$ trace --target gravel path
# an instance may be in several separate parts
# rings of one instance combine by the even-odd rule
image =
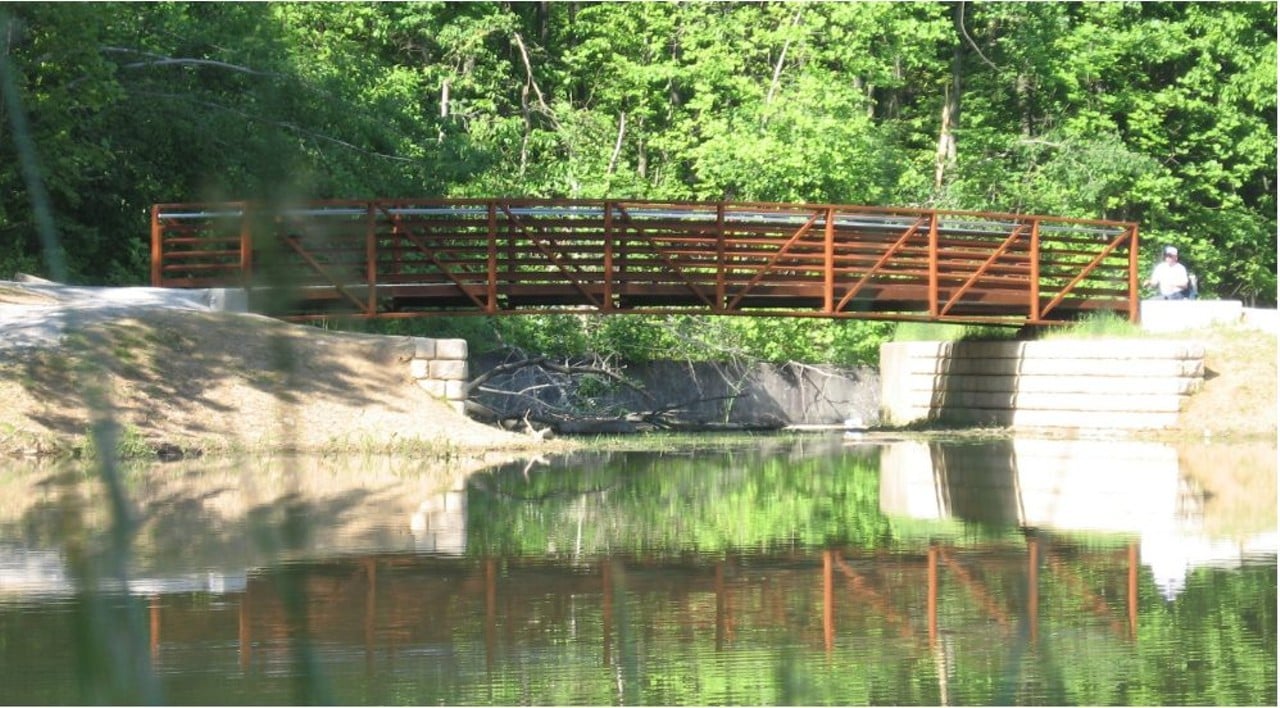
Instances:
[[[29,347],[45,347],[58,344],[68,326],[121,317],[141,308],[161,308],[212,311],[212,293],[207,290],[182,290],[147,287],[96,287],[10,281],[0,281],[0,350]]]

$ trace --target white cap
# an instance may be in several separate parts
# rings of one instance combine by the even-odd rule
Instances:
[[[1176,257],[1178,254],[1176,247],[1170,246],[1166,246],[1164,249],[1164,255],[1169,256],[1167,255],[1172,255]]]

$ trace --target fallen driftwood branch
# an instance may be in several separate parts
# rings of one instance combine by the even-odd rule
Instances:
[[[628,434],[648,430],[742,429],[746,426],[719,425],[714,421],[690,418],[679,413],[701,404],[736,399],[739,393],[718,396],[694,397],[677,403],[636,411],[598,408],[593,396],[582,393],[592,378],[627,388],[652,405],[657,401],[651,393],[616,371],[606,359],[591,359],[587,363],[557,362],[546,356],[525,356],[519,359],[498,364],[475,378],[468,385],[468,411],[473,418],[509,429],[541,436],[551,430],[563,434]],[[532,371],[516,386],[511,386],[520,371]],[[485,404],[474,401],[478,394],[484,394]]]
[[[503,354],[488,356],[469,387],[469,410],[475,418],[513,430],[553,428],[558,433],[591,434],[621,434],[647,431],[774,430],[798,423],[839,424],[853,413],[865,410],[876,380],[865,375],[793,362],[772,365],[757,363],[698,363],[690,361],[625,362],[611,356],[558,357],[535,355],[513,348]]]
[[[469,383],[467,389],[468,397],[473,390],[483,387],[486,382],[498,376],[522,369],[534,367],[569,376],[580,375],[597,375],[629,388],[650,400],[654,400],[651,394],[610,369],[601,366],[558,364],[546,356],[536,356],[498,365],[478,376]],[[499,389],[487,388],[489,392],[504,393]]]

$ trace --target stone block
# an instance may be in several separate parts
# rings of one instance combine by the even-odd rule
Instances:
[[[458,380],[445,381],[445,398],[452,401],[464,400],[466,396],[466,381]]]
[[[1001,341],[917,342],[907,343],[908,356],[957,360],[992,360],[1007,359],[1024,361],[1045,359],[1056,360],[1068,359],[1083,360],[1180,359],[1203,357],[1203,345],[1193,341],[1176,341],[1148,339],[1110,338],[1081,340],[1058,339],[1031,341]]]
[[[418,382],[419,386],[433,396],[440,398],[445,397],[446,391],[446,382],[438,380],[428,379],[420,379]]]
[[[964,391],[1115,395],[1171,394],[1184,395],[1198,391],[1203,378],[1174,376],[1152,377],[1117,376],[1043,375],[977,375],[920,373],[907,375],[904,388],[911,391]]]
[[[1053,376],[1143,377],[1203,376],[1203,349],[1190,344],[1184,348],[1167,350],[1168,358],[1137,358],[1123,356],[1112,359],[1096,357],[1090,358],[1074,358],[1049,356],[1042,352],[1037,357],[1005,358],[946,357],[942,358],[892,356],[896,370],[916,374],[954,375],[1017,376],[1039,375]],[[888,369],[885,365],[887,355],[892,351],[882,347],[881,359],[883,371]]]
[[[1183,397],[1176,394],[1128,394],[1124,395],[969,391],[921,391],[908,395],[906,404],[916,408],[926,406],[942,411],[954,408],[1004,409],[1019,410],[1050,410],[1090,412],[1130,411],[1135,412],[1179,412]]]
[[[1192,359],[1204,357],[1204,347],[1200,342],[1156,339],[1107,338],[1103,339],[1063,340],[1043,340],[1023,343],[1022,353],[1023,359],[1063,359],[1120,361],[1174,359]]]
[[[1175,412],[1135,412],[1131,411],[1113,412],[1085,411],[1020,410],[1014,412],[1011,425],[1015,427],[1028,428],[1067,428],[1105,430],[1133,430],[1170,428],[1177,424],[1179,414]]]
[[[432,359],[436,358],[436,346],[437,340],[431,338],[419,337],[414,337],[415,351],[414,358],[421,359]]]
[[[900,418],[894,421],[894,425],[905,425],[913,422],[942,420],[954,424],[1024,428],[1060,428],[1086,430],[1127,430],[1160,429],[1176,426],[1179,413],[1167,412],[1152,413],[1081,411],[954,408],[941,413],[928,407],[909,407],[900,405],[894,411]]]
[[[413,378],[418,379],[426,378],[429,374],[429,360],[422,358],[416,358],[410,361],[410,374]]]
[[[430,362],[429,371],[429,377],[433,379],[444,380],[466,380],[468,377],[468,365],[466,359],[458,360],[437,359]]]
[[[435,358],[441,360],[461,360],[465,361],[468,357],[468,346],[465,339],[437,339],[435,347]]]
[[[879,417],[887,425],[902,425],[910,422],[914,419],[905,417],[910,414],[905,410],[905,398],[909,389],[908,375],[914,372],[913,365],[918,361],[933,364],[937,361],[910,357],[911,352],[906,343],[889,342],[881,345],[880,352],[881,391]]]

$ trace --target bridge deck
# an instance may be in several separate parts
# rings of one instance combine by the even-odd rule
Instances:
[[[316,202],[274,211],[249,203],[155,205],[152,212],[152,285],[164,287],[246,287],[254,310],[291,319],[340,316],[395,317],[559,311],[614,313],[688,313],[1043,324],[1068,320],[1088,311],[1114,311],[1137,321],[1137,225],[1028,215],[830,205],[533,200]]]

